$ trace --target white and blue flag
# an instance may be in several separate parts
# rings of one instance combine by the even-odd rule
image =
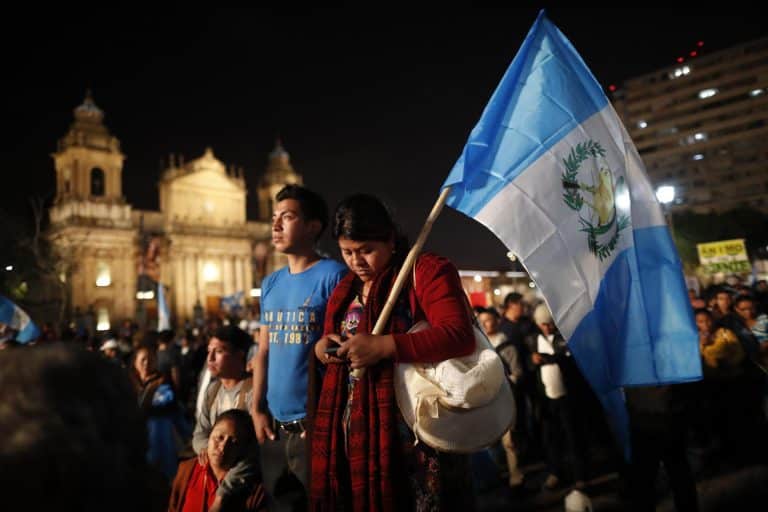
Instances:
[[[221,297],[220,301],[222,307],[228,311],[234,311],[239,308],[243,299],[244,295],[244,291],[239,291],[229,295]]]
[[[170,313],[164,289],[164,285],[158,281],[158,292],[157,296],[158,308],[158,326],[157,328],[158,332],[166,331],[171,329],[170,318]]]
[[[605,406],[620,441],[627,448],[627,422],[621,387],[685,382],[701,378],[698,338],[678,255],[638,152],[606,95],[573,46],[541,11],[520,49],[502,79],[443,186],[451,188],[447,204],[484,224],[519,258],[544,295],[556,323],[582,371]]]
[[[12,301],[0,294],[0,323],[5,324],[17,331],[15,340],[21,343],[26,343],[33,341],[39,337],[40,333],[39,329],[26,312]]]

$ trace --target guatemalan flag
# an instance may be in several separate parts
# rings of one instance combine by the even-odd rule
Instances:
[[[165,295],[164,285],[160,282],[158,282],[158,292],[157,296],[158,308],[158,323],[157,330],[160,332],[171,330],[170,317],[170,313],[166,296]]]
[[[443,187],[452,187],[446,204],[485,224],[519,258],[541,290],[574,357],[608,412],[615,431],[628,456],[627,418],[621,387],[685,382],[702,378],[698,339],[679,258],[641,160],[627,132],[599,84],[572,45],[541,12],[489,102]]]
[[[26,312],[12,301],[0,294],[0,323],[3,323],[18,331],[14,339],[21,343],[27,343],[38,338],[40,331],[39,329]]]

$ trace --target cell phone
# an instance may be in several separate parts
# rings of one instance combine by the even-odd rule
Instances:
[[[333,345],[335,346],[330,346],[325,349],[324,353],[329,355],[336,356],[337,351],[341,348],[340,345]]]

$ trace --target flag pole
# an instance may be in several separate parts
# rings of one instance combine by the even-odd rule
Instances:
[[[446,201],[452,187],[449,186],[444,188],[434,205],[421,230],[417,239],[406,257],[379,317],[372,331],[372,335],[380,335],[384,329],[398,297],[406,281],[409,277],[413,266],[430,232],[435,221],[439,215]],[[360,368],[352,371],[353,377],[360,378],[364,375],[365,368]]]

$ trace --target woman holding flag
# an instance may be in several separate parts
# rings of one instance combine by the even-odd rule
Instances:
[[[434,362],[467,355],[474,350],[474,339],[464,294],[457,271],[449,261],[433,254],[421,254],[395,306],[382,335],[370,334],[382,310],[407,253],[407,242],[399,233],[386,207],[376,197],[359,194],[343,200],[336,209],[332,233],[351,272],[336,286],[327,307],[323,336],[315,346],[315,356],[327,366],[315,417],[312,438],[311,510],[352,510],[356,511],[472,509],[472,493],[467,456],[439,452],[422,442],[418,443],[397,407],[393,379],[395,362]],[[415,333],[407,332],[414,322],[427,319],[431,327]],[[366,370],[357,378],[357,369]]]

